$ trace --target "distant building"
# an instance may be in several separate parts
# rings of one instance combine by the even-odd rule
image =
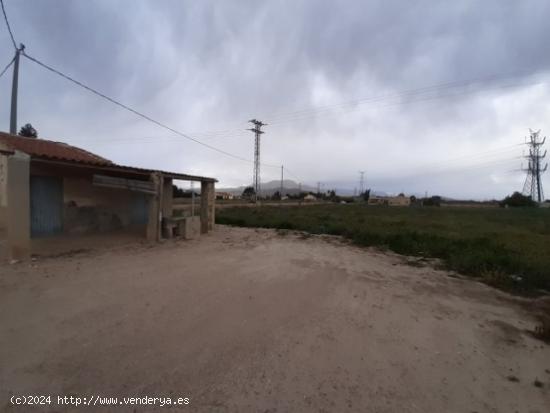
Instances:
[[[410,206],[411,202],[409,197],[402,195],[391,197],[374,196],[370,196],[368,200],[368,205],[375,205],[398,206]]]
[[[304,197],[304,201],[316,201],[317,199],[314,195],[310,194],[309,194],[305,196]]]
[[[368,200],[367,203],[369,205],[388,205],[388,202],[386,197],[377,196],[373,196],[371,195]]]
[[[230,200],[234,199],[234,195],[228,192],[216,192],[216,199],[219,200]]]
[[[398,195],[400,196],[393,197],[389,197],[388,200],[388,205],[391,206],[410,206],[411,202],[409,197],[402,195]]]

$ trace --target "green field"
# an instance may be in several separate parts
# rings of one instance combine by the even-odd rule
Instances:
[[[445,268],[479,278],[483,281],[502,288],[524,293],[531,293],[542,290],[550,291],[550,209],[526,208],[513,209],[454,207],[428,207],[420,208],[367,206],[363,204],[347,205],[325,205],[282,207],[230,208],[217,211],[216,223],[250,227],[260,227],[306,231],[315,234],[341,235],[362,246],[375,246],[408,255],[440,259]]]

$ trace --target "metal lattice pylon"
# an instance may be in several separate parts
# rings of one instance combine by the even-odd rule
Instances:
[[[260,136],[264,133],[260,128],[266,124],[262,122],[255,119],[248,121],[253,124],[255,128],[250,128],[249,130],[255,132],[254,155],[254,165],[253,178],[254,198],[255,203],[260,195],[261,197],[261,189],[260,166]]]
[[[547,138],[545,136],[542,141],[539,138],[540,131],[534,131],[530,129],[530,136],[527,142],[529,146],[529,153],[526,157],[528,161],[528,168],[524,170],[528,173],[527,174],[523,189],[523,194],[530,197],[535,201],[540,203],[544,201],[544,195],[541,176],[547,169],[548,163],[542,169],[541,165],[541,160],[545,158],[546,154],[546,150],[541,155],[541,148]]]

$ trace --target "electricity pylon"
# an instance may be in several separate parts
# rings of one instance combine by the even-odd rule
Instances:
[[[524,169],[527,173],[527,174],[523,189],[523,194],[531,197],[532,200],[540,203],[544,201],[544,196],[541,178],[541,176],[547,169],[548,163],[542,169],[541,165],[541,160],[545,158],[546,154],[546,149],[542,155],[541,152],[541,146],[545,144],[546,137],[541,141],[539,138],[540,130],[536,131],[536,132],[530,129],[530,136],[527,143],[529,146],[529,153],[526,157],[528,160],[528,168]]]
[[[253,124],[255,128],[250,128],[249,130],[255,133],[254,156],[254,167],[253,178],[254,198],[254,202],[257,202],[261,190],[260,169],[260,135],[264,133],[261,129],[261,127],[267,124],[255,119],[248,121]]]

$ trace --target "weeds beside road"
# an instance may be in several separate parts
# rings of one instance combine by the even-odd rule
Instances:
[[[431,258],[439,258],[447,269],[478,278],[487,283],[505,289],[526,294],[550,290],[550,209],[450,208],[429,208],[383,207],[360,205],[317,205],[296,207],[228,208],[217,212],[217,223],[237,226],[258,227],[298,230],[316,234],[342,235],[358,245],[386,248],[401,254]]]

